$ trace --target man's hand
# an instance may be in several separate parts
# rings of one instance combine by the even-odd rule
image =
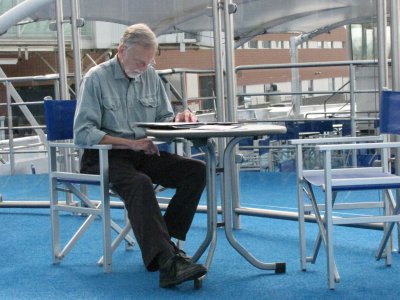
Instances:
[[[174,121],[175,122],[196,122],[198,121],[197,117],[194,113],[189,110],[184,110],[184,111],[177,114],[176,115]]]
[[[157,146],[155,145],[151,139],[147,138],[142,138],[144,139],[134,140],[130,140],[129,147],[131,149],[135,151],[143,151],[145,154],[150,155],[154,155],[160,156],[159,150]]]
[[[103,144],[111,144],[113,147],[113,149],[130,149],[134,151],[141,151],[146,154],[149,155],[155,155],[159,156],[160,155],[158,147],[153,143],[152,139],[149,138],[145,138],[137,140],[132,140],[124,138],[109,136],[110,135],[105,135],[101,141],[100,143]]]

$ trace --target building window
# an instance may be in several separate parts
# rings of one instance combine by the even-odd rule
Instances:
[[[308,44],[308,48],[317,48],[318,45],[317,42],[313,41],[309,41]]]
[[[335,91],[336,87],[335,86],[335,78],[330,78],[328,83],[329,87],[329,88],[331,91]]]
[[[283,48],[282,47],[281,41],[273,41],[272,48],[277,49]]]
[[[215,77],[213,76],[199,76],[199,96],[202,97],[209,97],[209,99],[202,100],[200,105],[200,109],[203,110],[216,110],[216,105],[214,97],[215,93]]]
[[[306,41],[302,43],[301,42],[301,47],[302,49],[306,49],[310,47],[309,42],[310,41]]]
[[[264,41],[262,42],[262,46],[263,48],[267,48],[267,49],[271,48],[271,42],[269,39],[268,41]]]
[[[311,79],[308,83],[308,91],[310,92],[314,91],[314,81],[312,80]],[[313,97],[313,94],[309,94],[309,97]]]
[[[196,33],[188,32],[184,32],[184,39],[187,40],[195,40],[197,39],[197,35]]]
[[[282,41],[282,48],[287,49],[291,48],[290,47],[290,45],[289,41]]]
[[[249,41],[249,48],[252,49],[257,49],[258,47],[258,41],[256,40],[251,40],[253,41]]]
[[[340,41],[333,41],[333,48],[337,49],[342,48],[344,48],[344,42]]]

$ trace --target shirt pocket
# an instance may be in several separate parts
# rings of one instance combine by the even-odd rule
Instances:
[[[104,98],[103,105],[104,108],[103,113],[103,117],[102,126],[107,129],[114,130],[118,128],[122,115],[121,104],[119,99],[117,98]]]
[[[147,122],[154,122],[156,119],[156,115],[158,104],[157,100],[155,96],[145,96],[147,97],[142,97],[137,99],[137,105],[138,106],[133,109],[137,109],[138,116],[140,120],[140,121]]]

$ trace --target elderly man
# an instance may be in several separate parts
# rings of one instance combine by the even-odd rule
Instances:
[[[116,56],[106,62],[92,68],[84,77],[79,92],[77,110],[74,123],[74,142],[81,145],[112,144],[112,149],[109,154],[109,177],[112,188],[123,199],[134,234],[140,247],[144,263],[148,271],[160,270],[160,287],[171,287],[186,281],[196,279],[206,274],[207,270],[203,265],[195,263],[171,241],[171,237],[184,241],[193,219],[200,198],[205,186],[205,166],[203,162],[158,150],[153,141],[145,136],[144,129],[135,127],[136,122],[164,122],[168,121],[189,122],[197,121],[196,116],[187,110],[174,116],[169,100],[161,80],[152,66],[158,46],[156,37],[149,27],[143,24],[135,24],[127,28],[121,37]],[[153,184],[159,184],[165,187],[177,189],[172,198],[164,215],[161,212],[153,188]],[[81,171],[85,173],[95,173],[99,171],[99,164],[97,152],[85,150],[82,158]]]

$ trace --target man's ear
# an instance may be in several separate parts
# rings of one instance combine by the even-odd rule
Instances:
[[[126,49],[126,47],[122,45],[119,45],[117,49],[117,53],[119,57],[119,58],[124,57]]]

